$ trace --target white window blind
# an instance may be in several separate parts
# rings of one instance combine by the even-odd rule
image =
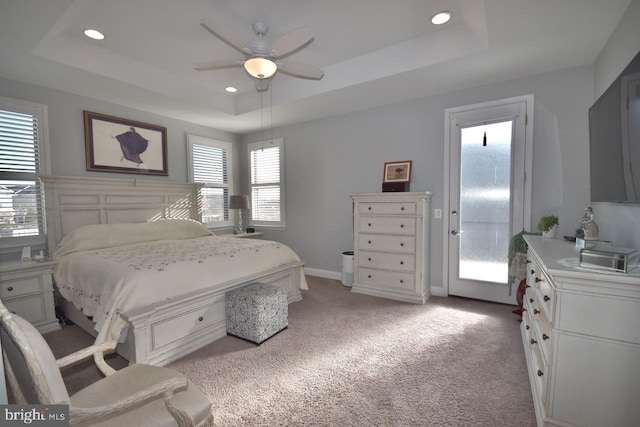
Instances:
[[[278,140],[249,144],[251,193],[252,225],[284,227],[284,207],[283,170],[284,146],[282,138]]]
[[[7,98],[0,97],[0,238],[3,242],[2,246],[17,246],[25,244],[33,244],[44,243],[45,225],[43,192],[36,174],[48,172],[46,153],[46,106]],[[17,240],[8,238],[22,238]]]
[[[192,135],[188,135],[190,178],[192,182],[198,182],[206,184],[201,190],[202,200],[202,222],[211,227],[224,227],[233,225],[229,213],[229,195],[231,190],[232,174],[231,162],[232,152],[232,147],[230,143]]]

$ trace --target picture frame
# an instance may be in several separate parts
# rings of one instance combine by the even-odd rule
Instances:
[[[384,166],[384,170],[383,183],[393,183],[404,182],[409,183],[411,178],[412,161],[410,160],[405,161],[385,162]]]
[[[85,148],[86,156],[86,170],[90,171],[168,176],[167,141],[167,129],[164,127],[88,111],[84,111]]]

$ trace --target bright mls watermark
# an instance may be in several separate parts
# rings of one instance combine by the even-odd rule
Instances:
[[[69,409],[68,405],[0,405],[0,424],[3,426],[22,426],[26,425],[59,427],[64,426],[69,426]]]

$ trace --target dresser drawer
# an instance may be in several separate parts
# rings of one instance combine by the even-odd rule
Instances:
[[[359,202],[357,210],[359,214],[391,214],[398,215],[402,214],[413,215],[417,212],[416,204],[411,202],[401,202],[397,203],[381,202]]]
[[[399,253],[415,253],[416,238],[412,236],[377,235],[367,234],[359,234],[358,239],[358,248],[362,250],[381,251]]]
[[[376,268],[406,271],[413,272],[415,268],[415,256],[411,254],[391,254],[379,252],[369,252],[363,251],[359,253],[358,264],[361,267],[372,267]]]
[[[379,233],[404,234],[413,235],[416,231],[416,220],[412,217],[386,217],[364,216],[360,218],[359,227],[359,231],[362,233]]]
[[[414,278],[413,274],[409,273],[396,272],[366,268],[359,268],[359,283],[370,286],[373,285],[387,289],[398,289],[411,291],[414,290]]]
[[[44,294],[37,294],[35,295],[22,297],[9,300],[3,300],[3,303],[10,312],[17,314],[33,324],[41,323],[47,320],[47,302]]]
[[[32,275],[22,275],[21,277],[9,278],[3,278],[0,288],[0,298],[4,300],[20,296],[41,292],[45,290],[52,290],[51,281],[48,277],[44,277],[40,272]]]

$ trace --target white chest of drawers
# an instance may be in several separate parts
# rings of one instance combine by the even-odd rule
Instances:
[[[354,282],[351,291],[408,302],[424,304],[430,296],[429,278],[430,206],[431,192],[399,192],[397,193],[375,193],[351,195],[353,201],[354,223]]]
[[[561,426],[606,427],[640,425],[640,272],[626,275],[600,273],[567,266],[577,260],[579,252],[571,242],[526,235],[528,246],[528,276],[521,330],[537,418],[539,426]]]
[[[9,311],[14,312],[33,324],[43,334],[61,328],[55,316],[52,279],[52,270],[55,262],[48,260],[42,262],[28,261],[10,261],[0,262],[0,298]]]

